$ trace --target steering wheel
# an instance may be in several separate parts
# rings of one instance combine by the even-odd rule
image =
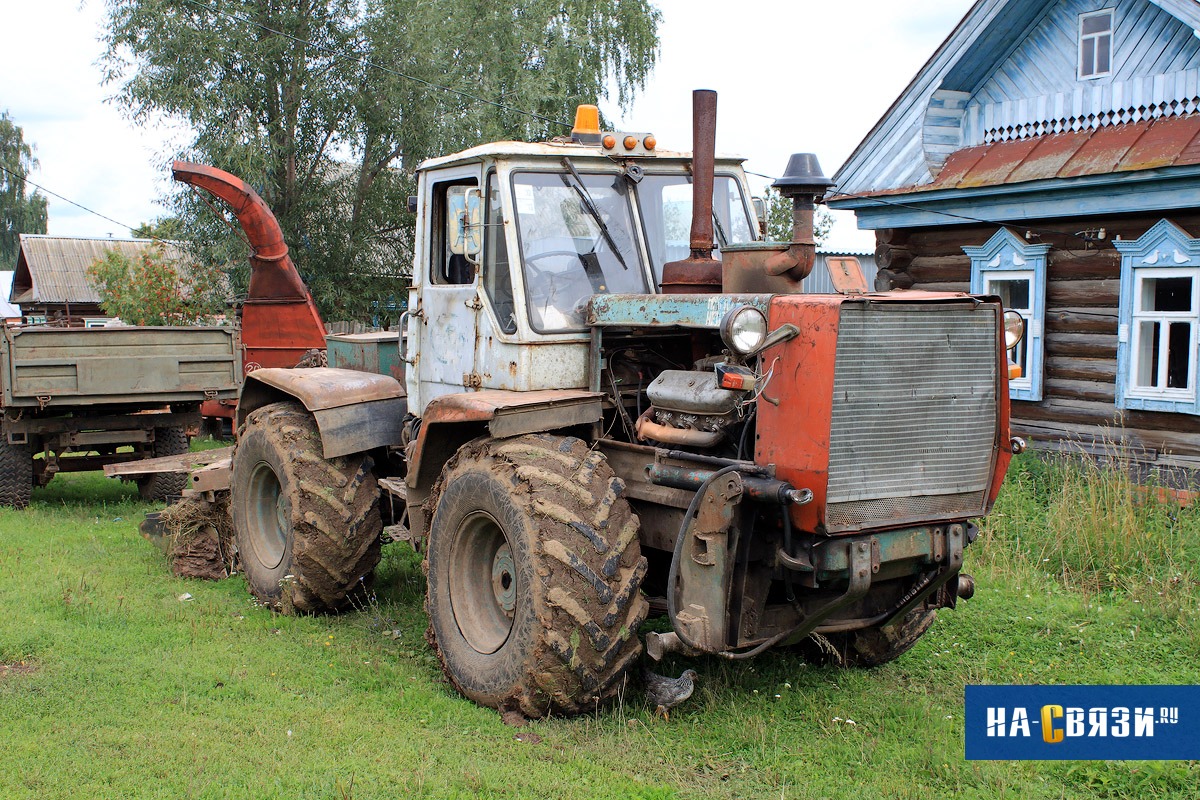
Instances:
[[[538,294],[547,300],[554,295],[554,277],[547,274],[544,269],[534,266],[535,262],[550,258],[561,257],[569,257],[578,261],[580,254],[575,251],[558,249],[545,251],[525,258],[524,265],[530,269],[532,277],[538,278]]]
[[[564,256],[579,259],[580,254],[573,250],[548,250],[534,255],[525,257],[524,261],[526,265],[531,265],[535,262],[544,259],[552,257],[562,257]],[[542,270],[536,269],[537,272],[542,273]]]
[[[530,294],[531,303],[544,309],[557,308],[556,298],[560,288],[566,288],[571,285],[572,279],[564,274],[553,274],[537,267],[535,263],[546,259],[568,257],[581,267],[580,254],[573,250],[556,249],[542,252],[525,258],[524,263],[529,271],[529,277],[534,279],[527,284]],[[560,287],[555,279],[562,279],[563,285]]]

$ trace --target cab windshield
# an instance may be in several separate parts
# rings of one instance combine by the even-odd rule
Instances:
[[[629,186],[623,176],[612,174],[516,172],[513,176],[513,197],[531,326],[540,333],[584,328],[587,299],[598,293],[647,293],[645,272],[635,238]]]
[[[647,174],[638,185],[637,190],[640,208],[645,223],[648,248],[656,282],[661,282],[664,263],[689,258],[692,209],[692,195],[691,178],[687,175],[663,175]],[[747,243],[755,239],[750,215],[738,181],[730,176],[715,175],[713,197],[714,258],[720,259],[720,249],[726,245]]]

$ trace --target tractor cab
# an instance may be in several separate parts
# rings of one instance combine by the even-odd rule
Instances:
[[[589,333],[585,314],[591,297],[607,294],[640,295],[659,293],[665,265],[688,256],[692,203],[691,154],[658,150],[652,134],[604,133],[586,111],[579,116],[571,139],[544,143],[497,142],[424,163],[419,169],[418,236],[409,306],[407,387],[410,411],[418,415],[437,396],[474,389],[524,390],[586,388]],[[722,248],[755,242],[758,228],[739,158],[716,160],[712,218],[714,256],[719,258]]]

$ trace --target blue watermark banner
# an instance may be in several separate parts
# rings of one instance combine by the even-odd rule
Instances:
[[[1085,685],[1051,686],[966,686],[965,690],[965,755],[967,760],[1200,760],[1200,686],[1187,685],[1171,686],[1091,686]]]

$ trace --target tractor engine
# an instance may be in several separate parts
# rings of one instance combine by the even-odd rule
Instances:
[[[678,444],[684,444],[700,447],[712,447],[725,438],[727,429],[743,421],[746,392],[721,388],[717,374],[711,368],[707,371],[666,370],[659,374],[646,390],[652,407],[639,418],[637,430],[639,437]]]

